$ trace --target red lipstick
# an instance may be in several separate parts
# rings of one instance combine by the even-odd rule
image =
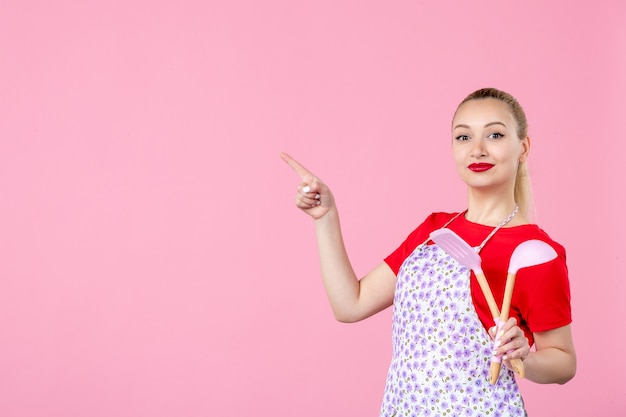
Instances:
[[[471,171],[476,172],[484,172],[490,169],[494,166],[493,164],[485,163],[473,163],[468,166],[468,167]]]

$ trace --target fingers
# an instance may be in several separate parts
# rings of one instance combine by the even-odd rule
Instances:
[[[289,155],[283,152],[280,155],[283,160],[299,175],[301,179],[305,179],[305,177],[309,176],[313,176],[312,173],[301,164]]]
[[[321,196],[318,191],[319,184],[315,182],[310,186],[303,182],[299,185],[298,190],[296,198],[296,205],[300,208],[304,209],[313,207],[321,205]]]
[[[280,155],[283,160],[299,175],[303,182],[299,187],[299,191],[306,193],[312,192],[319,193],[321,184],[321,181],[316,177],[306,168],[286,153],[281,153]],[[307,187],[306,191],[303,190]]]
[[[334,208],[334,199],[330,190],[320,179],[316,177],[306,168],[286,153],[280,153],[281,158],[300,176],[302,180],[298,186],[295,199],[296,206],[312,217],[317,220],[322,218]]]
[[[495,334],[495,328],[489,329],[489,333],[496,341],[494,344],[494,355],[504,355],[502,359],[506,362],[508,368],[508,360],[515,358],[519,358],[523,360],[530,353],[530,347],[527,339],[522,329],[517,326],[516,318],[510,318],[502,327],[498,334]]]
[[[507,340],[513,337],[513,333],[514,333],[512,329],[516,329],[521,330],[517,325],[517,321],[514,317],[510,317],[504,324],[500,322],[500,326],[499,331],[497,326],[491,327],[489,330],[489,335],[495,340],[503,340],[501,341]]]

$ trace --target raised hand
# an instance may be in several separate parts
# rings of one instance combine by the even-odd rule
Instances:
[[[334,209],[334,198],[329,188],[319,178],[314,175],[306,168],[286,153],[281,153],[280,156],[300,177],[301,181],[298,185],[295,200],[296,206],[315,219],[320,219],[326,215],[331,209]]]

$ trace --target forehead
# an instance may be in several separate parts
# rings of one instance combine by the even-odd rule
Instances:
[[[461,105],[458,109],[453,120],[453,127],[458,124],[462,124],[470,126],[477,125],[483,125],[494,122],[499,122],[503,123],[509,128],[516,128],[515,120],[510,108],[507,104],[499,100],[491,98],[473,99]]]

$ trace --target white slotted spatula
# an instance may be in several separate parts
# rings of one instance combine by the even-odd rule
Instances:
[[[446,228],[433,231],[429,237],[442,249],[460,264],[469,267],[474,273],[488,304],[491,313],[494,319],[500,316],[500,313],[493,295],[488,284],[481,267],[481,258],[474,248],[453,231]]]

